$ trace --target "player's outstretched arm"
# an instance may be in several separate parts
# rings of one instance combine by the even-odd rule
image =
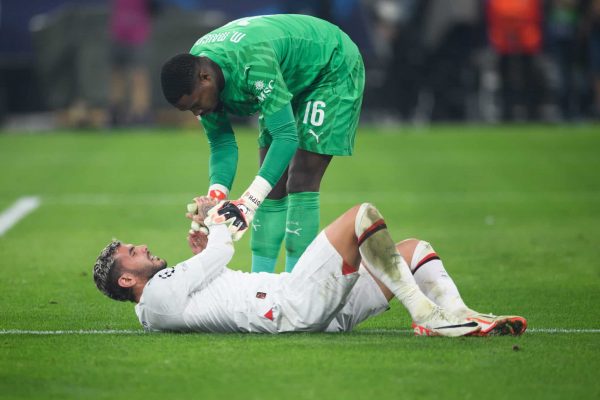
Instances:
[[[210,182],[209,195],[214,188],[225,195],[222,199],[217,196],[210,196],[222,200],[226,196],[234,181],[237,168],[238,158],[238,148],[234,133],[229,120],[225,112],[222,111],[209,114],[201,117],[201,122],[205,130],[210,149],[209,162],[209,182]]]
[[[233,256],[234,250],[231,234],[228,229],[226,224],[218,224],[207,227],[203,225],[204,231],[190,231],[188,238],[188,243],[195,255],[183,263],[187,265],[186,273],[190,291],[198,290],[217,276],[223,271]],[[194,198],[194,207],[189,206],[187,216],[195,221],[202,222],[209,213],[209,211],[215,209],[217,201],[206,196]]]

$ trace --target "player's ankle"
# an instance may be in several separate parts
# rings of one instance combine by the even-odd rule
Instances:
[[[424,295],[416,285],[415,286],[414,290],[409,291],[405,290],[401,296],[395,295],[401,302],[410,314],[413,321],[419,324],[427,320],[435,309],[436,305]]]

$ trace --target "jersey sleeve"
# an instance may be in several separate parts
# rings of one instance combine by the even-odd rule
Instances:
[[[298,140],[296,126],[291,105],[288,103],[282,109],[271,115],[265,116],[265,124],[272,137],[272,141],[258,174],[269,182],[273,188],[288,166],[298,147]]]
[[[235,177],[238,160],[238,148],[230,121],[224,110],[212,113],[200,118],[202,124],[206,133],[210,149],[209,164],[209,185],[220,184],[231,189]]]
[[[267,127],[272,137],[272,141],[266,157],[258,173],[262,177],[274,186],[283,174],[298,147],[298,141],[295,121],[290,101],[293,96],[289,90],[283,78],[278,59],[274,50],[267,44],[252,47],[252,52],[248,57],[248,61],[245,67],[247,71],[247,90],[252,93],[259,106]]]
[[[267,43],[255,45],[245,50],[246,54],[239,56],[246,60],[245,65],[247,90],[259,105],[261,113],[266,116],[271,115],[280,110],[290,102],[293,96],[285,83],[275,51]]]
[[[137,308],[138,316],[143,326],[148,330],[180,330],[185,329],[185,322],[183,318],[183,313],[188,304],[193,293],[201,290],[224,271],[234,252],[231,235],[225,225],[214,225],[211,229],[207,246],[205,250],[173,268],[167,268],[157,273],[148,283],[144,289],[140,303]]]

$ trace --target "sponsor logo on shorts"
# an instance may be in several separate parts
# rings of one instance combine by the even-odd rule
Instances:
[[[267,293],[263,292],[257,292],[256,294],[256,298],[261,299],[265,299],[267,297]]]

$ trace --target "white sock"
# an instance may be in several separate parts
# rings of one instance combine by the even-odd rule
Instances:
[[[461,297],[457,287],[445,269],[442,262],[428,242],[420,241],[416,247],[411,261],[410,268],[416,282],[423,293],[436,304],[447,310],[453,314],[462,318],[474,312],[467,307]]]
[[[374,207],[366,212],[374,210],[377,214],[371,215],[368,220],[372,222],[372,226],[364,226],[357,230],[359,249],[364,264],[373,275],[385,285],[406,308],[415,322],[420,323],[432,312],[435,306],[419,288],[406,262],[398,252],[382,218],[372,218],[380,214]],[[361,217],[360,211],[357,218]]]

